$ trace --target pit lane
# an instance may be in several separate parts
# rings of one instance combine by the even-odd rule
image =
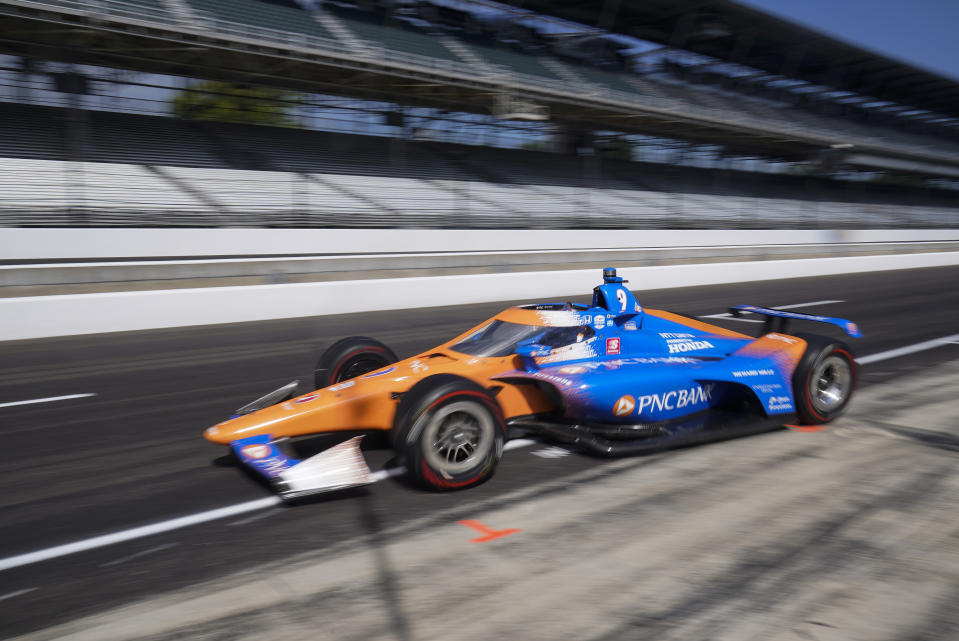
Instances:
[[[430,347],[506,306],[497,304],[375,314],[8,343],[0,373],[4,402],[90,391],[98,396],[70,406],[54,404],[2,408],[0,431],[4,441],[0,506],[0,558],[265,496],[263,489],[236,472],[217,465],[220,451],[199,439],[200,431],[249,398],[296,377],[307,380],[320,345],[346,334],[376,335],[403,357]],[[436,495],[417,491],[396,477],[377,484],[370,492],[322,499],[301,507],[271,509],[269,517],[228,519],[0,572],[0,616],[5,634],[21,633],[265,563],[278,563],[309,550],[320,554],[361,536],[366,541],[407,526],[420,534],[523,499],[508,498],[519,488],[532,491],[571,479],[586,483],[623,463],[599,461],[574,454],[541,456],[547,445],[510,452],[493,481],[466,493]],[[823,312],[858,321],[867,337],[853,344],[858,354],[872,354],[955,334],[959,315],[959,268],[943,268],[654,292],[643,296],[641,283],[630,283],[644,304],[695,316],[721,313],[728,305],[742,302],[773,306],[840,298]],[[959,346],[946,345],[864,366],[862,388],[908,378],[959,356]],[[637,459],[628,464],[657,467],[697,451],[693,450]],[[387,466],[389,455],[382,452],[370,456],[373,466]],[[758,438],[756,445],[790,435],[779,433]],[[757,461],[776,466],[760,452]]]

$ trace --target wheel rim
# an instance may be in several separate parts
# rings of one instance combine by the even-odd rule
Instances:
[[[817,365],[810,379],[810,394],[814,408],[820,413],[828,413],[836,410],[844,404],[848,396],[852,380],[851,368],[848,362],[838,355],[830,355]]]
[[[490,413],[474,402],[460,401],[448,404],[433,412],[423,432],[422,440],[425,457],[431,468],[449,475],[454,475],[468,471],[475,467],[478,462],[485,460],[493,446],[495,427]]]
[[[384,363],[377,359],[362,357],[349,362],[346,367],[337,373],[336,379],[331,383],[336,383],[351,379],[376,370],[384,366]]]

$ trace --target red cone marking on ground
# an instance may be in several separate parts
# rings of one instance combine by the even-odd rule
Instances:
[[[467,527],[469,527],[485,535],[474,539],[469,542],[480,543],[485,542],[510,535],[522,531],[518,529],[509,529],[497,531],[491,529],[479,522],[474,520],[463,520],[458,522]]]

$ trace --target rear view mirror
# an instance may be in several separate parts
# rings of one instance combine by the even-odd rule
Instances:
[[[290,399],[294,396],[299,384],[298,379],[264,396],[234,411],[234,417],[252,413]]]

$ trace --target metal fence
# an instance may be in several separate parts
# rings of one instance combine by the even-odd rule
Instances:
[[[771,197],[667,191],[608,183],[602,187],[495,183],[476,180],[437,180],[383,176],[259,171],[13,159],[0,159],[0,226],[279,227],[580,228],[858,228],[955,227],[958,209],[927,204],[844,202],[827,192],[820,201],[801,197]]]

